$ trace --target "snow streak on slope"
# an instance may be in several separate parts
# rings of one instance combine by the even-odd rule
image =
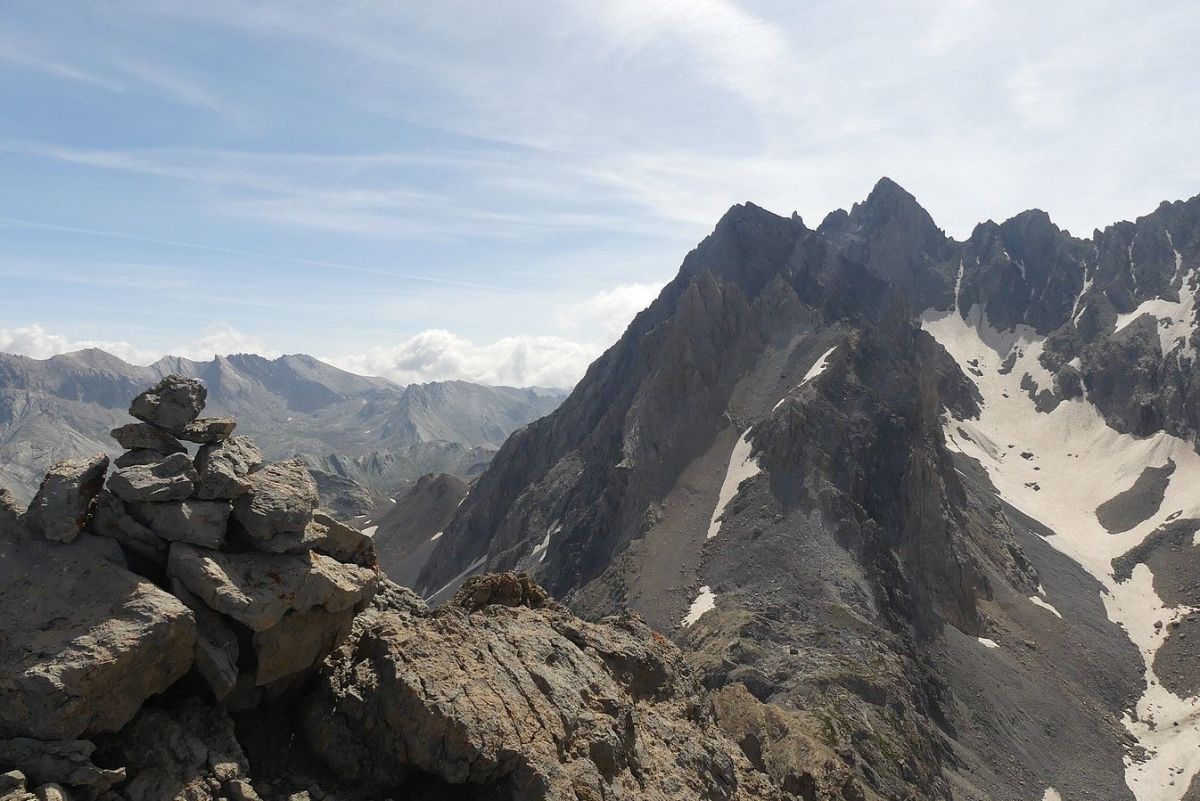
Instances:
[[[691,626],[696,622],[708,611],[714,608],[715,604],[715,595],[711,590],[709,586],[706,585],[701,587],[699,593],[696,598],[692,603],[686,616],[682,619],[681,624],[685,628]]]
[[[1153,673],[1153,657],[1170,630],[1169,623],[1192,611],[1186,607],[1166,608],[1153,589],[1151,570],[1139,563],[1129,581],[1117,583],[1110,561],[1140,543],[1175,511],[1183,517],[1200,517],[1200,458],[1187,441],[1161,433],[1142,438],[1121,434],[1108,427],[1091,402],[1079,398],[1061,403],[1050,413],[1039,413],[1019,382],[1027,372],[1045,389],[1048,373],[1037,362],[1043,339],[1024,325],[1003,333],[992,328],[978,305],[964,319],[955,312],[928,311],[922,317],[922,325],[966,369],[968,362],[983,374],[968,373],[983,397],[980,419],[956,420],[946,416],[945,434],[948,447],[978,460],[1005,501],[1056,532],[1046,542],[1073,559],[1101,582],[1108,592],[1102,596],[1109,618],[1123,627],[1144,658],[1147,689],[1124,724],[1150,753],[1146,762],[1126,761],[1126,782],[1139,801],[1179,801],[1200,769],[1200,698],[1181,698],[1163,688]],[[1163,467],[1170,458],[1177,464],[1157,513],[1127,532],[1109,535],[1096,517],[1096,505],[1131,487],[1146,467]],[[1010,353],[1017,354],[1013,369],[1001,373],[1001,364]]]
[[[727,470],[710,523],[706,538],[711,539],[718,534],[722,516],[728,504],[736,495],[740,484],[761,471],[756,459],[751,456],[752,447],[749,437],[750,432],[748,428],[734,445]]]
[[[799,383],[792,389],[790,393],[783,398],[774,406],[773,411],[778,409],[791,395],[810,381],[822,374],[827,369],[829,362],[829,358],[837,347],[837,344],[823,353],[813,364]]]

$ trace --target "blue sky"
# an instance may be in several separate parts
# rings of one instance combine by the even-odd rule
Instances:
[[[954,237],[966,237],[975,222],[1038,206],[1077,235],[1200,191],[1195,132],[1200,129],[1200,10],[1193,3],[997,2],[755,2],[751,0],[441,3],[252,1],[53,3],[13,0],[0,16],[0,349],[42,356],[95,343],[142,363],[169,352],[200,358],[219,351],[308,352],[353,370],[409,381],[458,377],[494,383],[568,385],[674,273],[681,259],[731,204],[749,200],[816,225],[828,210],[860,200],[882,174],[900,181]]]

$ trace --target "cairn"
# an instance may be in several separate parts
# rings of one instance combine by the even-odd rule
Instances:
[[[201,417],[208,393],[201,382],[171,374],[133,400],[129,411],[138,421],[113,429],[112,435],[127,451],[113,462],[116,468],[97,498],[89,532],[119,541],[139,571],[166,587],[194,613],[197,625],[196,666],[218,701],[236,695],[231,704],[242,707],[256,704],[261,690],[303,672],[324,657],[348,631],[354,613],[370,596],[377,582],[372,539],[317,510],[317,485],[299,458],[268,464],[251,438],[232,435],[237,423],[231,416]],[[199,446],[194,458],[189,456],[184,441]],[[243,653],[243,643],[249,643],[252,654]]]

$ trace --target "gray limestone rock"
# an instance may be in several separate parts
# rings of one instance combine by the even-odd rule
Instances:
[[[190,670],[196,633],[193,615],[178,599],[109,560],[100,549],[108,540],[88,537],[69,547],[33,540],[0,540],[0,619],[4,622],[4,636],[0,638],[0,736],[58,740],[120,730],[150,696],[161,692]]]
[[[163,454],[182,453],[186,450],[176,437],[161,428],[145,422],[129,423],[111,430],[111,435],[121,447],[130,450],[150,450]]]
[[[15,497],[6,489],[0,487],[0,539],[17,535],[20,518],[24,511]]]
[[[34,533],[56,542],[74,542],[87,522],[93,500],[102,488],[109,461],[105,454],[97,454],[92,457],[63,461],[54,465],[46,475],[25,516],[26,525]]]
[[[181,434],[188,424],[195,420],[203,410],[208,392],[200,381],[173,374],[162,378],[156,386],[141,393],[133,401],[129,409],[130,415],[174,434]]]
[[[231,511],[230,503],[223,501],[180,500],[180,501],[148,503],[129,503],[127,507],[132,516],[162,539],[171,542],[183,542],[210,548],[219,548],[223,544]]]
[[[222,417],[199,418],[188,423],[179,433],[180,438],[190,442],[208,444],[225,441],[231,436],[236,426],[236,420],[231,416],[220,416]]]
[[[155,463],[120,468],[108,480],[108,490],[127,502],[155,502],[178,501],[189,497],[198,478],[190,458],[185,454],[172,454]]]
[[[305,714],[309,744],[339,775],[379,789],[397,785],[416,771],[449,782],[507,786],[520,801],[579,798],[768,800],[781,798],[776,789],[754,770],[736,745],[720,733],[707,717],[690,713],[698,704],[699,690],[678,649],[633,617],[589,625],[558,609],[492,605],[472,613],[452,605],[433,616],[371,609],[359,615],[349,638],[327,661]]]
[[[252,539],[258,541],[269,540],[279,534],[303,532],[311,520],[318,501],[317,487],[303,462],[297,458],[265,465],[249,475],[250,490],[235,499],[234,517]]]
[[[249,437],[233,437],[223,442],[205,445],[200,448],[195,459],[195,467],[199,477],[194,496],[201,499],[232,499],[249,490],[251,485],[247,477],[264,462],[262,453]]]
[[[287,612],[320,607],[332,612],[345,611],[368,599],[378,581],[375,572],[369,569],[341,563],[329,557],[313,552],[294,555],[276,555],[253,552],[224,553],[176,543],[171,546],[167,573],[213,609],[256,631],[264,631],[279,624]]]
[[[14,765],[18,767],[32,784],[51,783],[100,791],[126,779],[125,769],[107,769],[96,766],[91,759],[96,749],[95,744],[87,740],[46,741],[29,738],[0,739],[0,766]]]

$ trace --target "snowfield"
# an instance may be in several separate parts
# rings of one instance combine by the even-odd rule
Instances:
[[[1166,608],[1153,589],[1151,571],[1139,563],[1129,581],[1116,582],[1111,561],[1137,545],[1176,512],[1185,517],[1200,517],[1200,459],[1189,442],[1161,433],[1142,438],[1121,434],[1107,426],[1095,407],[1085,398],[1062,402],[1051,413],[1038,413],[1020,382],[1027,373],[1041,389],[1050,389],[1052,376],[1037,362],[1043,339],[1025,325],[1003,333],[992,328],[978,305],[964,318],[955,311],[926,311],[921,324],[952,355],[978,387],[983,399],[980,419],[957,420],[946,414],[944,431],[948,447],[980,461],[1003,500],[1056,532],[1046,542],[1077,562],[1105,586],[1104,602],[1109,619],[1122,626],[1143,657],[1148,688],[1124,723],[1150,753],[1146,762],[1126,760],[1126,782],[1139,801],[1179,801],[1200,769],[1200,698],[1175,696],[1160,685],[1153,671],[1153,657],[1167,635],[1170,623],[1193,610],[1185,607]],[[1146,467],[1163,467],[1171,459],[1177,465],[1157,512],[1125,533],[1111,534],[1097,520],[1096,505],[1130,488]],[[1148,301],[1133,315],[1146,311],[1176,320],[1185,309],[1162,307],[1163,301]],[[1160,335],[1175,347],[1175,323],[1160,326]],[[1002,374],[1001,364],[1012,353],[1016,359],[1012,369]],[[1030,601],[1058,615],[1057,610],[1036,595]]]

